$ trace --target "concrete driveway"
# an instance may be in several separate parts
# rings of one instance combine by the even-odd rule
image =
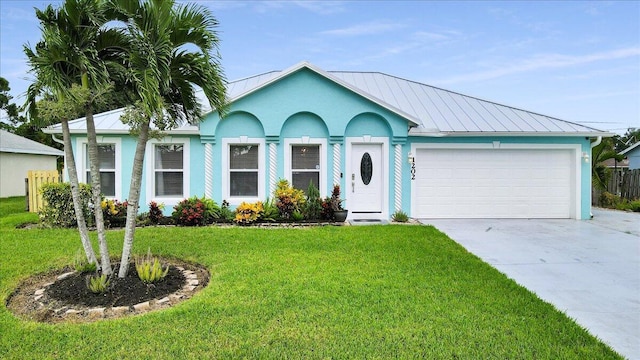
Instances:
[[[432,219],[420,220],[424,224],[431,224],[476,255],[566,314],[621,354],[630,359],[640,359],[640,214],[598,209],[594,209],[594,219],[588,220],[467,219],[466,220]]]

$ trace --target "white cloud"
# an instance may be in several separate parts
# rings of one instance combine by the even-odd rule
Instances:
[[[343,1],[293,1],[293,3],[300,7],[317,14],[326,15],[344,12],[345,10]]]
[[[433,81],[440,84],[447,84],[479,81],[492,79],[514,74],[523,73],[544,69],[560,68],[595,62],[619,59],[631,57],[640,56],[640,48],[633,47],[603,52],[577,56],[557,54],[545,54],[537,55],[531,58],[522,60],[511,65],[501,66],[488,70],[460,75]]]
[[[406,25],[400,23],[380,22],[370,22],[355,25],[343,28],[328,30],[320,32],[321,35],[342,36],[348,37],[353,36],[373,35],[387,32],[396,30],[397,29],[402,28]]]
[[[239,4],[242,4],[242,8],[246,5],[252,5],[253,10],[260,13],[267,13],[276,10],[280,10],[289,7],[301,8],[310,12],[321,15],[326,15],[338,13],[345,11],[344,5],[344,1],[308,1],[298,0],[294,1],[284,0],[270,0],[268,1],[258,1],[240,2],[234,1],[229,3],[236,4],[235,7],[240,7]],[[222,4],[227,3],[223,0]]]

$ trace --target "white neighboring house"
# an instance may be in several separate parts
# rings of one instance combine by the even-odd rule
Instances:
[[[25,179],[29,170],[56,170],[57,157],[65,155],[62,151],[0,129],[0,198],[25,195]]]

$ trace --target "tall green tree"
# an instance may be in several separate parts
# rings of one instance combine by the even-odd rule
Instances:
[[[66,0],[58,9],[50,5],[43,10],[36,9],[36,15],[40,22],[42,37],[33,50],[27,45],[23,46],[32,70],[36,77],[36,82],[30,86],[27,95],[27,106],[33,117],[37,112],[36,103],[38,95],[45,91],[52,92],[58,101],[71,101],[81,105],[85,112],[87,128],[88,150],[93,200],[94,204],[101,204],[101,190],[98,163],[96,134],[93,118],[93,105],[95,100],[111,86],[111,69],[117,74],[117,69],[121,68],[121,60],[126,49],[124,35],[117,29],[109,28],[104,25],[110,20],[106,17],[107,3],[100,0]],[[112,273],[104,227],[103,215],[101,211],[94,211],[101,255],[101,269],[104,274]],[[72,192],[77,191],[77,172],[72,152],[68,126],[68,118],[61,121]],[[89,260],[95,262],[95,258],[86,234],[86,225],[79,224],[82,241]],[[79,85],[84,91],[79,95],[71,91],[72,85]],[[76,212],[81,211],[76,205]]]
[[[128,202],[126,225],[119,277],[126,276],[135,232],[135,222],[139,205],[144,156],[152,124],[160,131],[172,129],[184,123],[196,123],[201,120],[202,109],[196,94],[198,88],[202,89],[211,106],[223,116],[226,108],[226,85],[218,51],[219,39],[216,30],[218,22],[207,8],[194,4],[177,4],[172,0],[150,0],[146,1],[124,0],[112,0],[115,16],[125,24],[130,43],[129,55],[127,61],[132,90],[138,97],[135,108],[128,109],[126,119],[132,126],[138,138],[134,157]]]
[[[0,122],[0,129],[2,129],[10,131],[14,129],[18,124],[22,120],[19,114],[18,107],[15,103],[11,102],[12,98],[9,92],[10,90],[9,81],[3,77],[0,77],[0,110],[5,112],[6,117],[5,118],[9,122]]]

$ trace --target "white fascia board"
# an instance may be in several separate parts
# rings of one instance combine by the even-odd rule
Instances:
[[[607,137],[613,137],[615,134],[607,132],[442,132],[435,130],[416,130],[413,127],[408,134],[409,136],[426,137],[442,137],[449,136],[472,137],[494,137],[498,136],[503,137],[596,137],[600,136]]]
[[[640,146],[640,141],[638,142],[637,142],[633,145],[624,150],[619,153],[620,155],[624,155],[631,151],[639,146]]]
[[[52,151],[27,150],[29,149],[7,148],[1,148],[0,152],[6,153],[27,154],[39,155],[56,156],[62,156],[65,154],[61,151],[56,152]]]

